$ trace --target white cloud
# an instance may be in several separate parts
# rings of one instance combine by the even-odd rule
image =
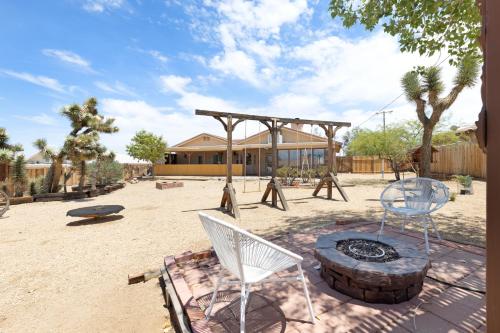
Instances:
[[[107,10],[109,10],[118,9],[122,7],[127,3],[123,0],[86,0],[83,5],[83,9],[84,9],[89,12],[101,13]]]
[[[219,1],[205,1],[205,7],[193,6],[186,6],[188,14],[194,19],[191,27],[202,37],[199,39],[206,41],[216,39],[216,45],[223,48],[207,62],[211,68],[227,76],[234,77],[260,88],[279,85],[277,81],[282,69],[274,63],[282,54],[281,32],[284,25],[294,26],[303,17],[309,17],[312,12],[309,8],[306,0],[269,0],[255,1],[233,0],[223,0]]]
[[[216,97],[203,95],[196,92],[188,85],[192,82],[191,78],[173,75],[161,76],[160,79],[162,90],[167,93],[174,93],[179,95],[179,97],[176,101],[179,106],[185,111],[192,112],[197,108],[201,109],[222,110],[229,112],[237,112],[238,108],[231,102]]]
[[[215,121],[207,121],[206,117],[195,117],[194,115],[183,112],[164,112],[164,108],[154,106],[142,100],[105,99],[101,101],[101,110],[106,117],[111,117],[115,118],[115,124],[120,128],[119,132],[109,135],[102,135],[101,140],[109,149],[116,152],[119,160],[123,162],[132,162],[133,160],[125,153],[125,147],[136,132],[142,129],[161,135],[166,139],[169,145],[173,145],[199,133],[208,131],[209,132],[222,134],[222,127]]]
[[[114,84],[109,84],[105,82],[99,81],[95,81],[94,85],[103,91],[113,94],[128,96],[136,96],[135,92],[130,88],[121,82],[116,80]]]
[[[42,113],[38,115],[26,116],[16,116],[16,118],[29,121],[43,125],[53,125],[57,122],[55,118],[44,113]]]
[[[66,93],[65,88],[58,80],[48,77],[39,75],[35,75],[28,73],[24,72],[20,72],[8,70],[1,70],[0,68],[0,72],[7,76],[31,83],[61,93]]]
[[[174,75],[169,75],[167,76],[161,76],[160,79],[162,86],[164,92],[172,92],[180,94],[184,94],[186,86],[191,82],[191,78],[187,77],[183,77]]]
[[[210,62],[210,66],[214,69],[219,70],[223,73],[227,75],[232,75],[237,77],[244,81],[248,82],[255,86],[260,86],[261,84],[260,80],[257,77],[256,68],[256,64],[253,58],[249,57],[245,52],[237,50],[232,51],[227,51],[222,55],[218,55],[213,58]]]
[[[168,57],[165,56],[160,52],[156,50],[149,50],[148,53],[154,58],[163,63],[166,63],[168,61]]]
[[[169,58],[159,51],[158,50],[150,49],[149,50],[140,48],[132,47],[131,49],[141,53],[146,54],[150,56],[163,64],[169,61]]]
[[[89,72],[95,73],[95,70],[92,69],[90,62],[79,55],[71,51],[64,50],[50,49],[45,49],[41,52],[47,56],[56,58],[63,62],[67,63]]]

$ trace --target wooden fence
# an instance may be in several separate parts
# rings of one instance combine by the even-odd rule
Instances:
[[[45,177],[49,170],[49,166],[28,165],[26,168],[26,173],[27,177],[30,182],[42,177]],[[72,176],[69,178],[66,184],[70,186],[78,184],[79,180],[79,173],[77,172],[73,172]],[[63,167],[63,174],[67,171],[67,167]],[[63,176],[61,176],[61,181],[63,180]]]
[[[382,170],[382,159],[375,156],[341,156],[337,158],[337,168],[338,172],[345,173],[380,173]],[[388,160],[385,160],[384,167],[384,172],[389,173],[393,172],[393,171]]]
[[[155,175],[162,176],[222,176],[226,175],[226,164],[171,164],[167,165],[159,164],[155,164],[154,167]],[[238,176],[243,176],[243,164],[233,164],[233,175]]]
[[[434,155],[434,163],[431,164],[431,171],[434,173],[444,175],[468,175],[479,178],[486,179],[486,156],[476,143],[464,142],[450,145],[435,147],[439,150]]]

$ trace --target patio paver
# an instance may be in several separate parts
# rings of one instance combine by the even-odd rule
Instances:
[[[468,332],[485,331],[486,311],[485,294],[464,290],[448,284],[452,284],[485,291],[485,262],[484,249],[476,247],[432,239],[430,256],[432,266],[427,276],[446,282],[441,283],[429,278],[425,279],[422,292],[409,301],[394,305],[365,303],[351,298],[332,289],[324,282],[316,268],[318,263],[312,254],[317,236],[326,233],[344,230],[353,230],[374,233],[378,231],[378,224],[362,222],[350,224],[337,225],[333,224],[319,228],[292,234],[286,234],[271,238],[273,242],[298,253],[305,258],[303,265],[317,320],[316,326],[310,323],[301,283],[271,283],[255,286],[252,290],[253,297],[247,310],[247,332],[332,332]],[[239,290],[237,286],[225,287],[214,308],[212,319],[208,323],[202,319],[204,311],[208,305],[220,265],[214,257],[179,263],[171,267],[177,281],[181,278],[191,294],[189,317],[194,332],[239,332]],[[387,226],[385,234],[419,245],[423,245],[422,235],[415,232],[402,233],[398,228]],[[292,273],[292,268],[289,272],[280,272],[278,276],[285,276]],[[193,304],[198,304],[198,312],[193,311]],[[181,285],[180,290],[185,294],[186,288]],[[181,299],[187,299],[190,295],[184,295]]]

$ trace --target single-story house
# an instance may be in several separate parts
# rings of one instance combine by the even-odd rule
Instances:
[[[226,138],[207,133],[202,133],[168,148],[163,167],[157,164],[154,169],[157,175],[225,175],[227,142]],[[278,138],[278,167],[288,166],[302,168],[315,168],[326,164],[327,146],[328,148],[327,138],[303,131],[301,126],[293,125],[289,127],[283,127],[280,131]],[[233,170],[235,175],[251,175],[257,175],[266,176],[271,174],[272,157],[271,152],[271,137],[267,129],[243,139],[233,139]],[[340,152],[341,142],[334,142],[336,152]]]

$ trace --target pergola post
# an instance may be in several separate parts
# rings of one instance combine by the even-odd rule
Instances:
[[[227,115],[225,123],[218,115],[213,117],[222,123],[227,133],[226,169],[226,184],[223,190],[223,194],[221,202],[220,207],[226,209],[233,214],[236,219],[240,219],[240,213],[236,198],[236,194],[232,182],[233,171],[232,168],[232,160],[233,156],[232,151],[232,134],[235,127],[241,120],[237,121],[233,124],[231,115]]]
[[[486,285],[487,295],[486,300],[487,318],[486,325],[488,333],[500,332],[500,287],[498,283],[500,276],[500,207],[497,193],[500,186],[500,175],[498,171],[500,167],[500,96],[499,92],[500,86],[500,47],[498,43],[500,36],[500,2],[496,0],[483,0],[480,8],[483,15],[483,25],[481,43],[483,47],[484,63],[482,81],[482,90],[483,110],[477,123],[480,144],[487,149],[487,191],[486,206],[487,210],[486,227]]]
[[[337,172],[336,167],[336,154],[334,140],[335,135],[337,131],[340,127],[333,128],[333,125],[319,125],[324,130],[327,137],[328,142],[327,157],[327,172],[323,176],[320,181],[313,193],[313,196],[317,196],[320,191],[326,183],[327,187],[327,198],[332,200],[333,185],[335,185],[345,202],[349,201],[349,200],[347,195],[341,186],[336,176]]]
[[[285,211],[290,210],[280,184],[279,180],[277,179],[278,157],[278,140],[279,130],[287,123],[283,122],[279,127],[277,119],[271,119],[271,125],[266,122],[262,122],[268,127],[271,135],[272,146],[271,150],[272,162],[272,168],[271,179],[267,186],[262,198],[261,202],[266,202],[270,193],[271,195],[271,207],[277,207],[277,202],[279,198]]]

